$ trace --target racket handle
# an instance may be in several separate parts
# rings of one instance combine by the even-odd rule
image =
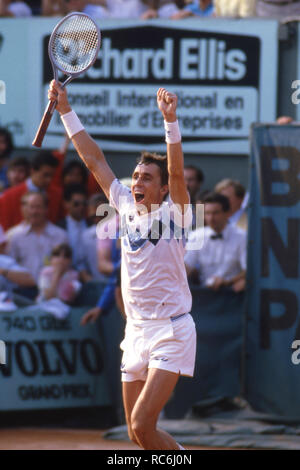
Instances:
[[[34,139],[32,143],[33,146],[37,147],[41,147],[43,140],[52,117],[57,103],[57,101],[49,101],[49,102],[45,111],[38,130]]]

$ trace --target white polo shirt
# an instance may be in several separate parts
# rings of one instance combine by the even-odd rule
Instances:
[[[197,269],[199,274],[199,280],[202,284],[207,285],[207,281],[213,277],[220,277],[226,280],[230,280],[243,270],[246,270],[246,246],[247,236],[245,231],[228,222],[222,233],[222,238],[215,238],[215,232],[208,226],[196,230],[190,233],[187,245],[187,251],[185,257],[185,263],[188,267]],[[198,250],[189,250],[189,244],[195,243],[195,240],[203,238],[204,231],[204,240],[202,248]]]
[[[126,314],[128,319],[136,320],[163,319],[189,312],[192,304],[192,298],[188,284],[184,262],[185,243],[184,226],[191,225],[192,215],[191,210],[185,219],[185,223],[181,223],[175,213],[170,214],[171,202],[165,202],[156,210],[148,214],[139,216],[136,210],[133,197],[130,190],[115,178],[110,188],[110,205],[120,213],[122,243],[121,284]]]

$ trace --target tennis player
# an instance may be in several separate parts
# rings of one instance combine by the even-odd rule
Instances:
[[[127,321],[124,340],[121,344],[123,354],[121,367],[123,398],[129,437],[143,449],[152,450],[176,450],[183,449],[169,434],[157,428],[157,420],[174,389],[180,375],[193,376],[196,345],[195,325],[190,313],[192,301],[184,265],[184,235],[180,238],[179,233],[183,234],[185,225],[190,225],[192,215],[189,206],[189,197],[184,180],[184,164],[180,132],[176,114],[177,96],[162,88],[157,91],[157,103],[164,119],[167,147],[167,157],[160,157],[154,154],[144,154],[133,172],[131,190],[121,184],[109,166],[101,150],[84,129],[79,119],[68,103],[66,90],[61,88],[59,82],[51,81],[48,96],[50,100],[57,100],[57,108],[66,130],[80,157],[95,177],[110,201],[110,205],[116,208],[125,224],[122,237],[121,283]],[[163,201],[169,191],[169,202]]]

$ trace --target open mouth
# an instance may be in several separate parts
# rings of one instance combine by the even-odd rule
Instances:
[[[140,193],[135,193],[135,198],[136,202],[141,202],[144,198],[144,194]]]

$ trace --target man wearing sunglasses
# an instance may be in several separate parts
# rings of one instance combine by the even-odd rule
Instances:
[[[64,205],[66,214],[65,218],[60,221],[56,224],[67,231],[68,239],[73,252],[72,263],[74,268],[80,272],[84,269],[84,258],[82,237],[83,233],[87,227],[86,217],[87,213],[87,194],[85,189],[82,185],[76,184],[72,184],[65,187],[64,194]]]

